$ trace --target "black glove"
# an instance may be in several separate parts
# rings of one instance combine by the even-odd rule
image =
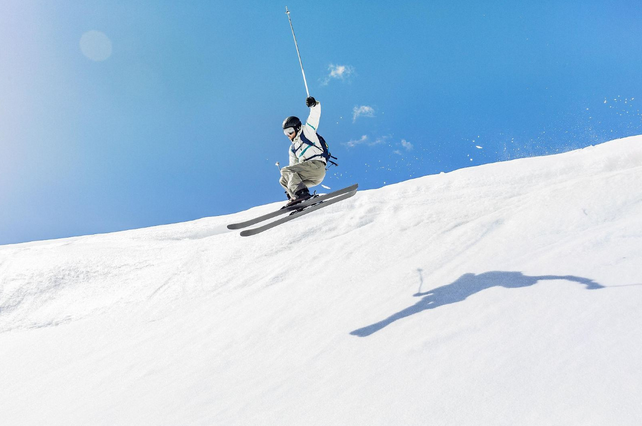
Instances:
[[[306,100],[306,106],[308,107],[312,107],[317,105],[317,102],[314,97],[308,97]]]

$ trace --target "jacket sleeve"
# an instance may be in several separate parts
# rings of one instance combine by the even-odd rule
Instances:
[[[315,143],[319,141],[316,135],[320,120],[321,112],[321,105],[318,101],[314,107],[310,107],[310,112],[306,123],[303,130],[307,138]]]
[[[298,163],[298,160],[296,156],[292,150],[292,145],[289,150],[289,167]]]

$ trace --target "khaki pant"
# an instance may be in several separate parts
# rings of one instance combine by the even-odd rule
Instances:
[[[283,167],[281,170],[281,176],[280,183],[285,189],[291,198],[295,198],[295,193],[302,189],[318,185],[323,181],[326,172],[325,165],[322,161],[307,161],[290,166]]]

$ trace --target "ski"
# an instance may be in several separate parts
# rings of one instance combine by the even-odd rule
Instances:
[[[264,225],[254,228],[241,231],[240,235],[245,237],[255,235],[282,224],[319,209],[349,198],[355,195],[357,191],[355,189],[351,191],[331,198],[318,201],[314,204],[303,207],[299,206],[299,211],[296,210],[287,216]]]
[[[320,195],[289,207],[282,208],[276,211],[242,222],[227,225],[227,228],[232,230],[244,228],[284,214],[293,212],[305,207],[310,206],[335,197],[358,190],[358,183],[353,185],[327,194]]]

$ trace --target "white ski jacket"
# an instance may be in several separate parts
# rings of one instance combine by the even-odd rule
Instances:
[[[323,152],[321,144],[317,136],[317,131],[320,120],[321,110],[321,106],[318,101],[315,106],[310,107],[310,112],[307,121],[302,127],[292,142],[289,153],[289,164],[290,166],[310,160],[323,162],[325,165],[326,161],[322,156]]]

